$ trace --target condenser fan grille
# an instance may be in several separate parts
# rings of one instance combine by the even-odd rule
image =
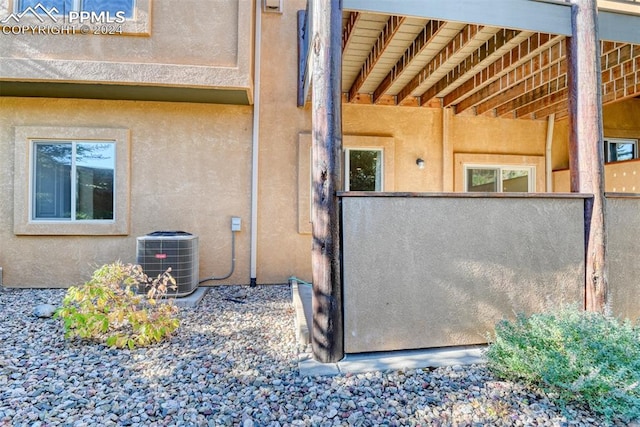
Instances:
[[[177,292],[169,291],[169,295],[174,295],[179,297],[189,295],[197,289],[199,281],[198,237],[182,231],[159,231],[137,238],[137,262],[149,277],[154,278],[171,267],[171,275],[175,278],[177,286]]]

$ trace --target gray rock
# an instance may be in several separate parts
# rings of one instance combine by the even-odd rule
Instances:
[[[46,301],[60,306],[65,290],[25,289],[0,294],[0,425],[52,425],[79,426],[157,425],[238,426],[429,425],[490,425],[601,426],[607,423],[582,407],[569,407],[564,411],[533,390],[510,381],[497,381],[483,365],[339,375],[332,377],[304,377],[298,372],[290,288],[286,286],[260,286],[250,290],[233,286],[212,287],[197,307],[180,309],[181,326],[170,340],[143,349],[113,350],[92,342],[65,340],[60,322],[39,322],[33,316],[34,302]],[[230,303],[228,299],[242,298],[245,304]]]
[[[40,318],[51,318],[55,312],[57,308],[56,306],[49,304],[40,304],[36,306],[35,306],[33,311],[33,315]]]

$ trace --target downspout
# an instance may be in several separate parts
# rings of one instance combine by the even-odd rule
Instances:
[[[552,158],[553,135],[555,118],[555,113],[548,115],[546,140],[545,159],[546,188],[546,192],[553,192]]]
[[[251,196],[251,226],[250,249],[250,286],[254,288],[257,284],[257,243],[258,203],[258,179],[259,147],[260,83],[260,72],[261,50],[260,40],[261,30],[261,0],[256,0],[255,5],[255,22],[254,45],[254,93],[253,116],[252,143],[252,167]]]

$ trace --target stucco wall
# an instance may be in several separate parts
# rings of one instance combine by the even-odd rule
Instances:
[[[3,62],[0,77],[8,80],[121,83],[134,84],[190,85],[203,87],[252,88],[252,44],[253,0],[218,0],[214,2],[195,0],[183,0],[178,3],[168,0],[137,0],[137,18],[140,24],[139,32],[132,34],[95,35],[91,34],[53,34],[12,32],[11,27],[18,27],[32,20],[34,25],[41,24],[29,13],[18,23],[8,22],[9,33],[1,35],[2,43],[1,58]],[[0,19],[7,17],[14,9],[15,0],[0,0]],[[62,24],[52,22],[46,15],[44,24],[55,27]],[[100,27],[100,23],[89,23],[90,27]]]
[[[154,0],[151,5],[149,35],[125,36],[87,36],[3,35],[2,79],[48,79],[75,82],[119,82],[154,85],[237,88],[252,88],[252,42],[253,2],[249,0],[219,0],[214,14],[207,2],[187,0],[178,8],[168,0]],[[295,44],[298,10],[306,8],[306,0],[286,0],[283,14],[262,14],[259,121],[257,283],[284,283],[291,274],[311,280],[310,236],[299,228],[301,193],[299,178],[299,136],[311,131],[311,107],[296,107],[297,55]],[[503,154],[539,156],[544,153],[546,122],[452,115],[435,108],[409,108],[345,104],[343,108],[343,133],[357,137],[383,137],[392,139],[394,191],[454,191],[454,157],[456,153],[477,154],[476,160]],[[162,199],[154,199],[154,190],[159,184],[136,181],[136,177],[145,176],[149,167],[136,162],[141,140],[148,141],[146,134],[158,134],[154,122],[165,122],[170,110],[182,115],[158,137],[152,150],[150,141],[142,146],[154,156],[167,156],[184,133],[193,140],[214,141],[213,147],[226,147],[220,135],[231,134],[246,152],[238,162],[232,154],[228,162],[216,156],[221,175],[251,177],[251,109],[182,103],[170,104],[138,102],[45,101],[5,99],[2,104],[11,114],[3,115],[3,130],[24,124],[117,126],[131,129],[132,152],[132,222],[140,215],[134,208],[144,202],[158,205]],[[197,189],[201,209],[221,209],[230,216],[236,203],[249,204],[250,184],[229,192],[221,183],[215,183],[213,191],[223,194],[222,202],[204,200],[212,181],[193,175],[194,182],[180,182],[179,186]],[[211,159],[186,155],[174,159],[191,174],[190,163],[208,165]],[[190,213],[182,218],[206,228],[211,226],[205,217]],[[16,255],[30,246],[22,244],[29,238],[20,238],[7,244]],[[226,265],[226,243],[220,243],[215,249],[217,262]],[[143,231],[132,223],[131,236],[159,228],[160,224]],[[248,234],[249,212],[242,213],[244,229]],[[12,188],[12,177],[7,176],[0,184]],[[421,170],[415,164],[417,158],[425,159],[425,168]],[[233,276],[233,281],[246,283],[249,278]],[[5,282],[13,280],[5,267]],[[122,239],[115,239],[112,248],[118,248]],[[217,225],[225,236],[228,226]],[[171,205],[167,210],[171,216],[176,207]],[[7,7],[8,0],[0,0],[0,5]],[[108,242],[112,238],[99,238],[99,242]],[[189,118],[192,111],[198,112],[193,120]],[[204,234],[221,234],[218,229]],[[35,117],[27,119],[33,107]]]
[[[610,163],[605,165],[605,192],[640,193],[640,160],[630,160],[628,161]],[[567,168],[562,170],[553,172],[554,188],[555,192],[570,192],[570,172]]]
[[[604,137],[615,138],[627,138],[640,139],[640,99],[630,99],[625,101],[605,106],[603,109],[603,131]],[[552,163],[553,171],[569,168],[569,151],[568,147],[569,135],[569,126],[568,119],[563,119],[554,124]]]
[[[249,283],[250,189],[251,135],[251,107],[179,103],[9,98],[0,98],[0,192],[4,195],[0,208],[0,265],[3,269],[3,281],[5,286],[66,286],[85,281],[96,266],[119,259],[125,262],[135,262],[136,237],[157,230],[184,230],[200,236],[200,277],[227,274],[231,264],[231,216],[242,217],[242,231],[236,234],[236,272],[225,283]],[[130,137],[130,189],[129,234],[124,236],[34,236],[14,235],[13,212],[15,165],[15,126],[65,126],[128,129]]]
[[[304,176],[299,178],[300,173],[308,170],[308,155],[299,152],[300,136],[311,132],[311,116],[310,105],[300,109],[296,106],[297,50],[290,47],[297,30],[297,11],[305,8],[306,2],[302,0],[285,1],[284,14],[262,14],[259,150],[259,158],[258,245],[258,283],[282,283],[292,274],[306,280],[311,280],[311,240],[307,227],[300,227],[300,218],[307,216],[299,207],[308,207]],[[445,181],[449,182],[453,192],[454,168],[454,153],[511,154],[538,156],[544,154],[546,121],[496,119],[485,117],[455,116],[445,120],[442,108],[415,108],[346,104],[342,103],[342,129],[344,134],[353,137],[378,137],[391,138],[393,146],[393,187],[395,191],[424,192],[436,192],[446,190]],[[416,158],[425,159],[425,168],[421,170],[416,165]]]
[[[297,10],[305,8],[305,0],[284,1],[285,7],[283,14],[262,14],[260,101],[259,153],[258,228],[257,276],[258,283],[285,283],[289,276],[296,275],[302,278],[310,279],[310,240],[297,232],[297,183],[298,133],[311,127],[310,109],[296,108],[297,94],[297,50],[294,43],[297,27]]]
[[[578,197],[564,198],[531,197],[527,198],[502,197],[432,196],[419,197],[343,197],[343,231],[345,352],[351,353],[486,343],[486,335],[501,318],[510,317],[519,312],[532,313],[564,303],[580,303],[584,301],[583,199]],[[557,239],[560,229],[564,238]]]
[[[607,201],[607,210],[608,214],[607,221],[608,243],[607,252],[611,310],[614,315],[634,321],[640,320],[640,307],[637,303],[640,299],[640,254],[638,248],[638,242],[640,242],[640,196],[630,197],[624,197],[608,196]]]
[[[605,137],[616,138],[625,138],[640,139],[640,99],[633,99],[607,106],[603,110],[603,132]],[[569,135],[568,120],[564,119],[555,124],[554,129],[553,154],[553,177],[554,183],[553,188],[555,192],[570,192],[569,158],[568,141]],[[605,166],[605,192],[621,192],[636,193],[640,192],[640,161],[626,161],[607,164]]]

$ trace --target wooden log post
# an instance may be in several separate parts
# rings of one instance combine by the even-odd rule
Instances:
[[[341,98],[341,23],[342,17],[341,0],[312,0],[313,31],[311,45],[313,62],[312,75],[312,166],[313,194],[312,217],[312,261],[313,305],[312,349],[315,360],[325,363],[336,362],[343,358],[343,328],[340,250],[340,207],[336,192],[341,186],[342,127]]]
[[[602,108],[600,53],[597,20],[597,7],[596,0],[570,0],[572,7],[572,35],[567,42],[567,55],[569,66],[569,108],[570,138],[569,143],[571,188],[571,192],[592,193],[594,198],[585,204],[585,244],[586,248],[585,309],[592,311],[604,311],[608,300],[608,292],[606,258],[606,231],[605,224],[606,202],[604,195],[604,154]]]

